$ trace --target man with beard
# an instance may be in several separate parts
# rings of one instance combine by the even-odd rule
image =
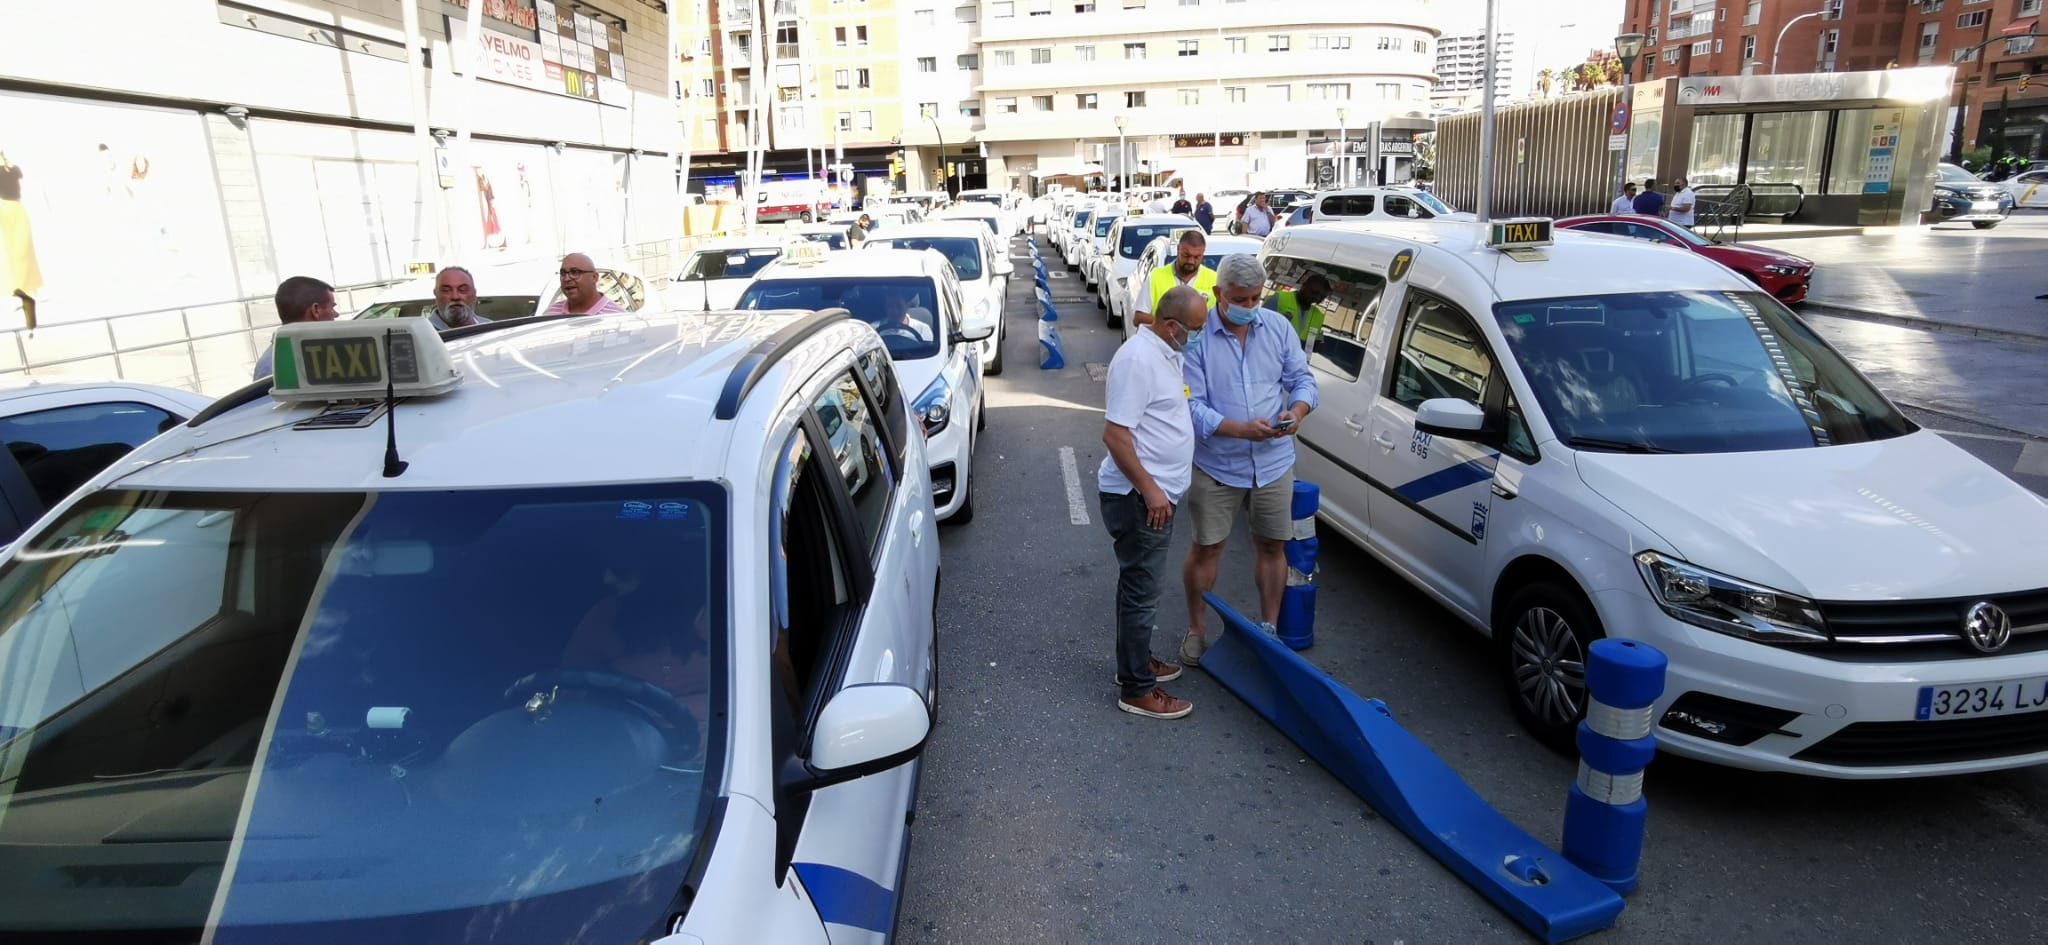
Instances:
[[[1147,277],[1147,292],[1135,301],[1133,316],[1136,325],[1148,324],[1161,298],[1168,290],[1177,286],[1186,286],[1200,294],[1208,306],[1214,307],[1216,272],[1203,264],[1207,239],[1201,231],[1192,229],[1182,232],[1174,262],[1155,268]]]
[[[434,304],[428,315],[429,320],[438,331],[482,324],[486,321],[476,315],[476,291],[471,274],[461,266],[450,266],[438,272],[434,291],[435,297]]]

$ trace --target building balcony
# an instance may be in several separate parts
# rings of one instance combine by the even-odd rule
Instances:
[[[1362,131],[1370,122],[1407,116],[1411,112],[1427,115],[1431,107],[1429,101],[1369,102],[1355,98],[1349,101],[1248,102],[1228,104],[1174,105],[1123,110],[1106,101],[1102,109],[1088,111],[1071,108],[1071,98],[1062,98],[1054,111],[987,112],[977,138],[989,141],[1052,140],[1070,142],[1077,138],[1094,141],[1113,140],[1119,135],[1114,118],[1121,113],[1125,119],[1124,135],[1129,139],[1186,134],[1252,132],[1336,130],[1340,125],[1335,111],[1340,107],[1347,109],[1346,124],[1354,133]],[[947,141],[955,140],[949,130]]]
[[[1056,61],[1050,64],[994,66],[986,50],[980,91],[994,93],[1073,88],[1080,89],[1132,87],[1212,87],[1218,83],[1218,67],[1229,67],[1221,77],[1222,85],[1249,85],[1284,81],[1323,80],[1371,84],[1377,81],[1436,80],[1435,62],[1428,54],[1391,52],[1360,55],[1355,50],[1236,56],[1168,56],[1148,60],[1100,59],[1093,61]]]
[[[1406,27],[1434,34],[1435,16],[1421,0],[1375,0],[1370,4],[1351,0],[1291,0],[1285,4],[1251,3],[1203,6],[1200,18],[1173,18],[1177,8],[1166,6],[1164,15],[1156,2],[1149,8],[1117,9],[1114,0],[1098,0],[1095,13],[1073,14],[1071,4],[1056,3],[1050,16],[982,17],[978,23],[978,40],[983,43],[1121,37],[1139,38],[1170,34],[1213,35],[1219,29],[1234,34],[1255,30],[1292,33],[1310,32],[1298,24],[1315,23],[1317,30],[1373,25]]]
[[[719,12],[722,25],[727,29],[751,27],[754,21],[754,4],[750,2],[734,2],[728,0],[720,5]]]

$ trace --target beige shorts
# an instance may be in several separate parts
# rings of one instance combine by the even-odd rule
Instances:
[[[1291,539],[1293,530],[1291,511],[1294,477],[1291,471],[1283,478],[1256,488],[1242,488],[1223,485],[1197,466],[1184,502],[1193,523],[1194,543],[1198,545],[1216,545],[1224,543],[1231,534],[1235,513],[1241,509],[1246,510],[1251,530],[1256,537],[1279,541]]]

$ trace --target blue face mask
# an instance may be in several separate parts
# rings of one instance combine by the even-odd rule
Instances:
[[[1255,319],[1258,311],[1257,307],[1248,307],[1231,304],[1227,306],[1223,314],[1230,324],[1240,326],[1251,324]]]

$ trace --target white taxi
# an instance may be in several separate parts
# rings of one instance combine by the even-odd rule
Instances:
[[[1097,201],[1088,201],[1076,205],[1064,228],[1055,237],[1060,256],[1067,269],[1071,271],[1079,268],[1087,247],[1093,247],[1092,228],[1095,220],[1103,216],[1115,216],[1116,211],[1112,205]]]
[[[797,239],[788,231],[771,230],[761,235],[720,237],[701,242],[674,275],[669,286],[662,291],[662,300],[669,309],[695,311],[732,309],[746,286],[759,271],[780,257]]]
[[[960,281],[966,313],[964,324],[971,326],[994,323],[996,332],[990,337],[974,343],[984,375],[1001,375],[1003,368],[1002,342],[1006,336],[1005,303],[1009,278],[1015,268],[997,239],[977,220],[945,220],[928,223],[902,226],[867,240],[864,249],[885,249],[934,250],[947,257]]]
[[[1091,240],[1080,248],[1081,260],[1080,268],[1086,290],[1097,293],[1098,308],[1103,308],[1102,294],[1097,291],[1104,273],[1109,269],[1113,254],[1109,242],[1110,235],[1120,215],[1112,210],[1098,214],[1093,220],[1090,228]]]
[[[920,750],[930,731],[939,551],[922,449],[880,338],[842,311],[544,317],[437,334],[424,321],[300,323],[280,329],[277,371],[114,463],[0,558],[0,758],[0,937],[206,941],[836,943],[884,941],[899,905]]]
[[[845,308],[878,331],[896,365],[897,379],[924,431],[937,518],[966,524],[974,515],[972,455],[979,431],[985,426],[984,385],[976,344],[994,336],[997,319],[979,315],[972,323],[959,277],[949,259],[935,250],[874,249],[848,253],[813,252],[806,246],[764,270],[742,295],[737,307],[748,310]]]
[[[477,317],[491,322],[539,315],[561,298],[557,259],[544,259],[461,267],[471,273],[476,293],[475,306]],[[349,317],[359,319],[425,317],[433,311],[438,273],[413,278],[384,290],[371,304]],[[629,265],[600,258],[596,260],[598,290],[628,312],[638,311],[649,302],[650,291],[644,278]]]
[[[1269,236],[1260,254],[1274,289],[1293,289],[1318,274],[1332,287],[1312,356],[1322,406],[1301,425],[1298,474],[1321,485],[1321,518],[1496,641],[1503,686],[1525,726],[1554,743],[1567,742],[1586,705],[1583,666],[1587,645],[1604,634],[1647,641],[1670,656],[1669,684],[1654,709],[1662,749],[1740,767],[1848,778],[1904,777],[2006,768],[2048,761],[2048,570],[2043,569],[2048,503],[1906,417],[1784,305],[1717,263],[1637,241],[1551,230],[1548,222],[1325,224]]]

